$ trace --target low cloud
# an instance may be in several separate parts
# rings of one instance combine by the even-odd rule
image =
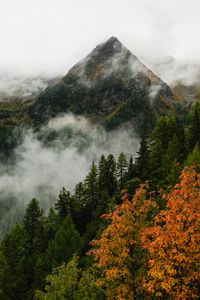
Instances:
[[[135,155],[138,148],[138,141],[132,129],[127,128],[107,133],[101,128],[88,122],[84,117],[75,117],[69,114],[62,117],[51,120],[47,126],[42,128],[40,134],[35,134],[31,131],[26,133],[22,145],[16,149],[17,163],[13,166],[1,166],[0,187],[0,199],[2,207],[6,206],[6,201],[10,201],[10,206],[6,212],[4,212],[3,217],[0,222],[2,230],[0,235],[6,230],[23,215],[24,209],[33,197],[39,198],[42,206],[45,210],[54,204],[59,192],[63,186],[72,191],[77,183],[83,180],[86,175],[93,160],[97,162],[101,155],[112,153],[117,156],[120,152],[124,152],[128,156]],[[44,137],[51,132],[57,135],[55,139],[47,145]],[[66,140],[63,136],[67,136]]]
[[[13,74],[0,74],[0,101],[3,101],[8,100],[11,98],[25,97],[34,96],[38,94],[42,91],[51,83],[52,79],[45,77],[40,76],[36,77],[25,76],[19,75],[14,76]]]

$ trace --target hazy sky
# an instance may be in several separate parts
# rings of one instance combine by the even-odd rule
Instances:
[[[51,75],[66,73],[67,69],[87,54],[97,45],[111,36],[116,36],[135,54],[141,58],[154,59],[168,53],[178,59],[200,61],[200,0],[194,0],[81,0],[0,0],[0,72],[6,72],[23,73],[28,74],[47,73]]]

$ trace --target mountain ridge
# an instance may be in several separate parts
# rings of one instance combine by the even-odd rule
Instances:
[[[157,112],[169,110],[173,106],[172,97],[172,92],[169,86],[165,83],[149,69],[134,55],[115,37],[111,37],[105,43],[101,43],[96,47],[83,59],[73,66],[63,78],[56,85],[49,87],[38,96],[36,101],[31,107],[29,112],[33,122],[37,124],[47,120],[59,114],[68,112],[96,119],[100,119],[109,128],[113,128],[127,121],[131,121],[138,132],[143,126],[151,127]]]

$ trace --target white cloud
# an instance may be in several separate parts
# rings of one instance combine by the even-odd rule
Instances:
[[[117,156],[121,151],[128,155],[132,154],[134,157],[138,148],[138,140],[132,131],[127,128],[108,133],[102,128],[100,128],[90,123],[84,117],[76,117],[70,114],[58,118],[52,119],[49,124],[40,130],[47,133],[50,129],[54,129],[58,134],[57,142],[48,147],[46,143],[38,140],[36,135],[30,131],[25,134],[24,142],[16,151],[18,159],[15,165],[7,166],[0,165],[0,201],[4,206],[9,199],[14,199],[14,203],[9,208],[8,212],[4,214],[0,221],[0,238],[2,232],[15,222],[19,220],[19,216],[23,215],[24,209],[33,197],[38,198],[43,208],[48,208],[54,204],[59,192],[63,186],[72,191],[77,183],[83,180],[88,171],[93,160],[97,162],[102,154],[107,155],[111,153]],[[72,132],[72,138],[67,138],[67,132],[61,132],[67,128]]]
[[[0,38],[1,42],[0,57],[0,69],[7,72],[31,74],[43,73],[58,74],[65,74],[68,68],[87,54],[97,44],[113,35],[118,37],[132,52],[140,57],[155,59],[168,53],[179,59],[200,61],[200,37],[199,33],[200,23],[199,13],[200,7],[200,0],[170,0],[166,1],[154,0],[111,0],[107,1],[89,0],[82,1],[76,0],[1,0],[0,5]]]

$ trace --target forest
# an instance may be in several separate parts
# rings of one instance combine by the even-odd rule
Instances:
[[[33,198],[27,207],[21,222],[14,225],[10,231],[6,233],[0,245],[0,300],[55,300],[59,299],[78,300],[92,300],[175,299],[199,299],[200,291],[200,273],[199,269],[200,253],[199,249],[200,227],[200,104],[196,103],[189,112],[182,114],[180,118],[176,116],[164,116],[159,118],[154,128],[150,131],[141,131],[140,147],[136,157],[127,157],[123,152],[116,158],[112,153],[107,156],[102,155],[98,162],[91,162],[91,166],[88,174],[82,182],[77,183],[73,192],[68,191],[67,187],[63,187],[55,200],[55,204],[47,213],[42,210],[38,199]]]

